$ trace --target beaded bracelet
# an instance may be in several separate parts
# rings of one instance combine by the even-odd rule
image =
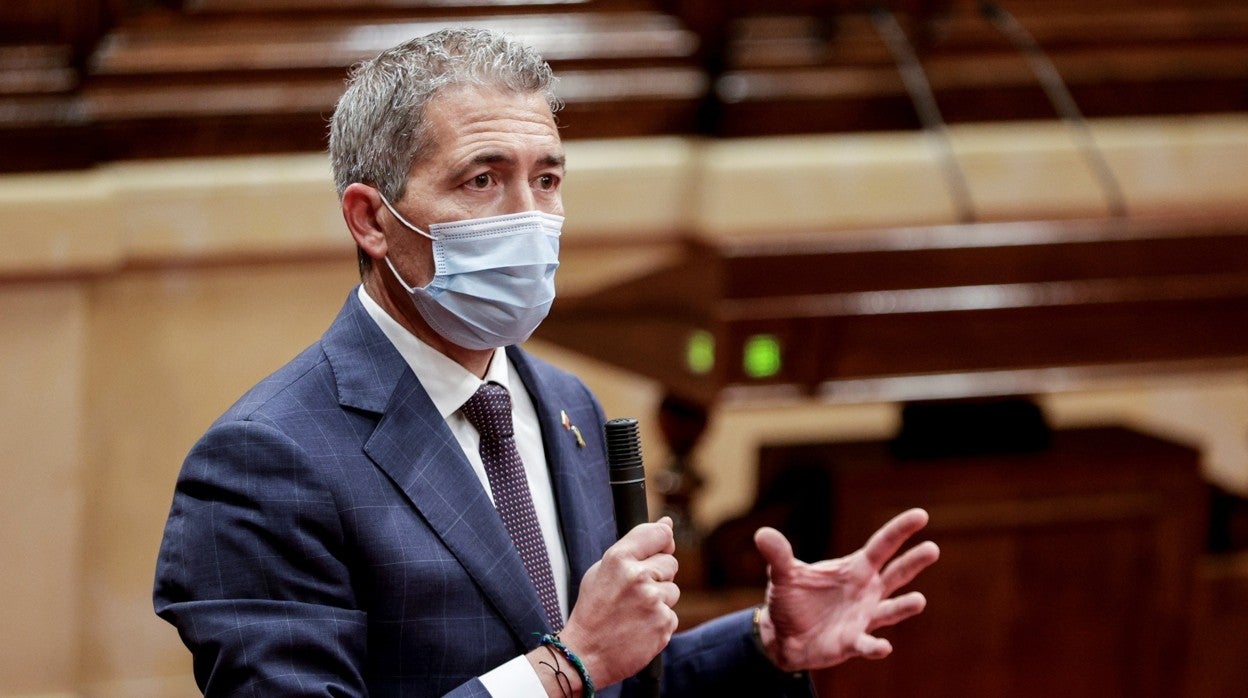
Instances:
[[[593,698],[595,694],[594,684],[582,661],[554,634],[542,634],[539,639],[542,645],[558,649],[574,667],[582,682],[582,698]]]
[[[549,653],[554,664],[549,663],[543,660],[539,660],[539,664],[548,668],[554,673],[555,679],[563,698],[573,698],[574,691],[567,675],[559,666],[559,652],[549,645],[545,645],[545,648]]]

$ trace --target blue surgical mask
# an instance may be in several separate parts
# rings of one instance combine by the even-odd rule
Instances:
[[[517,344],[527,340],[548,313],[555,296],[554,275],[558,265],[559,240],[564,217],[535,211],[429,225],[429,232],[421,230],[401,216],[383,195],[382,202],[404,226],[431,240],[435,271],[433,280],[423,288],[412,287],[401,277],[387,256],[385,261],[396,278],[408,293],[421,316],[442,337],[461,347],[480,350]]]

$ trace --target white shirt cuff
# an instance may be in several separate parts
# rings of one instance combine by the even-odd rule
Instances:
[[[532,665],[525,656],[521,655],[480,676],[480,681],[493,698],[544,698],[547,694]]]

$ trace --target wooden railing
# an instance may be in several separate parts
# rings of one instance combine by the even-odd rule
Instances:
[[[514,33],[541,49],[561,75],[567,109],[560,119],[566,138],[668,134],[747,135],[912,128],[919,123],[893,59],[860,2],[640,0],[465,0],[442,2],[411,0],[189,0],[127,5],[116,0],[81,0],[52,8],[31,0],[14,0],[0,15],[0,171],[59,168],[125,158],[322,150],[326,121],[351,63],[411,36],[448,24],[479,24]],[[1051,57],[1086,116],[1248,111],[1248,9],[1235,0],[1052,2],[1017,0],[1005,3]],[[893,3],[949,122],[1054,117],[1054,111],[1020,53],[967,2],[912,0]]]
[[[118,159],[323,150],[327,122],[351,64],[407,39],[446,26],[479,25],[511,33],[540,49],[561,76],[561,94],[567,106],[559,118],[566,138],[582,138],[694,132],[696,113],[709,88],[696,56],[698,38],[674,15],[655,10],[651,3],[622,1],[501,3],[488,1],[458,3],[203,0],[184,2],[180,11],[155,10],[129,17],[102,37],[80,66],[63,44],[15,43],[0,50],[6,80],[0,81],[0,172]]]
[[[1084,114],[1089,117],[1231,111],[1248,109],[1248,6],[1210,2],[1137,4],[1129,7],[1118,3],[1084,3],[1077,7],[1030,2],[1005,2],[1023,27],[1050,58]],[[748,16],[734,21],[725,50],[724,70],[716,81],[716,96],[721,105],[717,130],[722,136],[918,127],[919,121],[892,54],[866,12],[834,16]],[[1056,118],[1057,114],[1020,50],[967,2],[951,12],[918,24],[912,16],[898,14],[947,122]]]
[[[539,331],[538,336],[655,379],[674,395],[705,404],[727,399],[791,398],[842,401],[905,401],[1047,391],[1095,373],[1185,371],[1248,366],[1248,336],[1241,330],[1248,313],[1248,227],[1238,212],[1220,216],[997,223],[766,235],[746,239],[691,242],[683,259],[669,267],[585,297],[563,299]]]

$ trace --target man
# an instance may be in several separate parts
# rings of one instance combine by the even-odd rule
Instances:
[[[408,42],[356,68],[332,119],[330,150],[345,222],[358,247],[362,280],[322,339],[246,394],[218,420],[188,455],[179,479],[158,563],[154,604],[192,650],[196,679],[206,695],[559,696],[630,693],[629,678],[662,652],[666,696],[807,694],[809,683],[792,675],[857,656],[884,657],[892,647],[869,632],[919,613],[925,602],[917,592],[889,598],[938,556],[934,544],[924,543],[888,562],[927,518],[919,509],[901,514],[852,556],[810,565],[797,561],[782,534],[764,528],[755,541],[772,568],[766,603],[676,635],[676,561],[670,520],[642,524],[616,543],[599,405],[581,381],[517,349],[550,307],[563,209],[560,194],[564,165],[549,67],[532,50],[487,32],[452,29]]]

